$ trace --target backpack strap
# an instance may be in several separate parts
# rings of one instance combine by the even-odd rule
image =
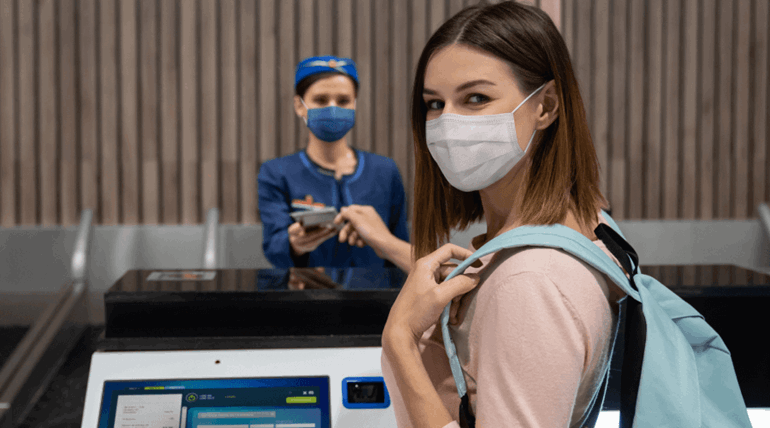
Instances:
[[[498,236],[488,242],[455,268],[445,280],[448,280],[464,272],[467,267],[480,258],[503,249],[531,246],[545,247],[561,249],[579,258],[604,274],[627,293],[633,299],[639,301],[640,297],[636,287],[632,288],[623,270],[605,253],[585,236],[570,228],[562,225],[557,224],[548,226],[522,226]],[[467,386],[454,342],[448,328],[451,303],[444,308],[440,318],[443,340],[453,376],[461,402],[461,419],[473,418],[469,405],[462,405],[468,402],[467,391]],[[629,262],[629,272],[638,269],[638,258],[633,267],[628,257],[621,257]],[[618,227],[607,214],[602,213],[609,224]],[[609,229],[621,236],[619,230]]]
[[[646,338],[646,323],[641,304],[633,299],[626,299],[624,313],[624,349],[621,373],[620,404],[620,428],[631,428],[633,424],[641,375]],[[601,224],[595,230],[596,235],[603,243],[629,274],[629,284],[638,291],[633,277],[639,272],[638,255],[631,245],[609,226]]]

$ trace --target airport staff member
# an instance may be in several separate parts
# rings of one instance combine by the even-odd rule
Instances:
[[[304,228],[290,216],[290,212],[334,207],[339,211],[354,211],[371,224],[384,225],[387,234],[408,246],[408,235],[406,221],[406,198],[400,174],[394,161],[389,158],[355,149],[348,145],[346,135],[354,125],[358,80],[355,64],[351,59],[331,56],[310,57],[299,63],[296,69],[294,107],[297,116],[305,122],[310,131],[307,147],[302,151],[263,163],[258,174],[258,197],[260,217],[263,225],[263,250],[268,260],[276,267],[345,267],[392,266],[393,262],[382,258],[353,231],[345,231],[343,243],[338,239],[329,239],[338,235],[338,227]],[[409,266],[395,259],[396,265],[406,270]]]

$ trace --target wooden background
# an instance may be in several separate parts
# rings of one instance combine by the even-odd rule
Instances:
[[[308,132],[292,110],[294,66],[304,57],[327,53],[351,57],[357,62],[361,84],[352,144],[396,159],[410,194],[413,168],[407,107],[415,63],[429,35],[447,18],[473,0],[0,0],[0,226],[75,224],[81,209],[93,208],[98,224],[199,223],[208,208],[219,206],[223,223],[257,223],[256,175],[261,162],[302,149]],[[616,218],[743,218],[755,216],[757,204],[770,199],[768,139],[768,25],[770,10],[767,0],[537,0],[562,29],[579,76],[602,169],[603,185]]]

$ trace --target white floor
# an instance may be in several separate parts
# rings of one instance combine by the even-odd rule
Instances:
[[[754,428],[766,428],[770,427],[770,408],[750,408],[748,412],[750,420]],[[619,411],[601,411],[595,427],[596,428],[617,428],[619,425]]]

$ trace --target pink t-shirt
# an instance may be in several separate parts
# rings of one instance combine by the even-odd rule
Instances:
[[[613,330],[618,314],[617,302],[626,294],[595,269],[561,250],[531,247],[505,250],[482,257],[482,268],[468,268],[466,273],[477,272],[482,276],[480,285],[462,298],[458,314],[459,324],[450,327],[467,383],[469,396],[477,427],[515,427],[544,428],[581,426],[589,407],[598,393],[607,366]],[[444,348],[438,323],[423,334],[419,347],[425,367],[445,406],[456,422],[460,402]],[[409,426],[408,416],[388,362],[383,353],[382,371],[391,396],[399,428]],[[601,241],[593,242],[612,257]],[[443,428],[460,428],[454,421]]]

